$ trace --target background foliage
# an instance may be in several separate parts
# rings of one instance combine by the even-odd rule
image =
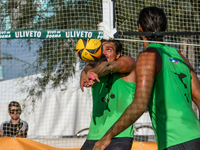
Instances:
[[[60,29],[97,30],[99,22],[102,22],[102,0],[22,0],[0,0],[0,30],[15,30],[52,29]],[[45,92],[47,85],[50,84],[52,88],[56,88],[66,83],[69,77],[74,75],[77,62],[77,57],[74,48],[77,40],[67,39],[55,39],[33,40],[18,40],[21,45],[25,45],[25,41],[27,46],[26,51],[31,52],[32,46],[37,45],[37,49],[34,55],[37,58],[31,63],[25,65],[20,76],[26,76],[32,74],[40,74],[33,82],[32,86],[27,86],[23,91],[29,92],[29,96],[41,96],[43,92]],[[162,8],[166,13],[168,20],[168,31],[171,32],[191,31],[195,32],[200,30],[200,3],[196,0],[158,0],[154,1],[144,0],[136,0],[132,1],[126,0],[117,0],[115,3],[115,18],[117,29],[121,31],[137,31],[137,22],[139,13],[142,8],[149,6],[157,6]],[[199,51],[199,47],[189,46],[176,46],[176,48],[184,54],[188,58],[198,74],[199,74],[199,62],[200,56]],[[130,55],[137,59],[137,56],[143,49],[142,43],[138,42],[133,42],[123,41],[124,51],[124,55]],[[199,36],[166,36],[165,41],[171,42],[192,43],[199,44]],[[2,59],[9,61],[10,60],[22,60],[13,56],[8,50],[6,53],[2,53]],[[140,39],[136,36],[120,36],[120,38],[133,39]],[[7,39],[7,44],[11,43],[11,41]],[[83,66],[86,63],[81,62]]]

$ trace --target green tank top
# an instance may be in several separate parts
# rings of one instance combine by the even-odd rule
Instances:
[[[178,53],[176,49],[165,45],[154,43],[147,46],[156,48],[160,55],[162,59],[162,69],[156,77],[152,96],[148,106],[150,115],[154,129],[158,147],[159,150],[162,150],[171,146],[175,145],[195,139],[200,137],[200,123],[192,108],[191,83],[191,76],[190,71],[188,67],[184,62],[184,61]]]
[[[134,96],[136,84],[137,83],[127,82],[123,80],[115,73],[114,73],[101,78],[100,77],[100,82],[96,82],[93,86],[92,88],[93,104],[93,114],[91,120],[89,131],[87,138],[89,140],[98,140],[104,136],[105,134],[113,124],[117,121],[128,106],[132,103]],[[115,137],[129,137],[133,138],[134,131],[134,127],[132,124],[131,126],[122,132],[118,135]]]

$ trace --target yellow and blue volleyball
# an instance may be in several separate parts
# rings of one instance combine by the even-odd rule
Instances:
[[[99,39],[79,39],[76,45],[76,52],[79,58],[84,61],[87,62],[93,62],[97,60],[101,57],[102,53],[102,49],[101,42]]]

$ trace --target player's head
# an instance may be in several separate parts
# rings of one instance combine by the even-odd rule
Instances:
[[[141,28],[142,28],[143,32],[147,32],[147,31],[151,32],[155,32],[166,31],[167,27],[167,19],[165,14],[163,10],[157,7],[146,7],[140,11],[139,17],[138,24],[140,24]],[[164,40],[163,39],[163,36],[146,36],[147,40],[160,41]]]
[[[107,40],[103,39],[102,41],[101,39],[103,51],[102,60],[104,60],[110,62],[117,60],[121,55],[122,47],[122,43],[120,41],[111,39]]]
[[[8,112],[11,117],[11,119],[16,120],[18,120],[21,113],[21,108],[20,104],[16,101],[11,101],[8,106]]]

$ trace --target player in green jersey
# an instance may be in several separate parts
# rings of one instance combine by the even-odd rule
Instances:
[[[103,51],[103,55],[101,58],[102,62],[95,66],[88,65],[82,72],[81,77],[81,88],[86,87],[92,86],[93,108],[92,116],[88,136],[87,134],[87,139],[80,150],[92,150],[94,145],[97,141],[103,137],[103,136],[109,129],[120,117],[126,108],[132,103],[134,96],[136,84],[135,71],[135,61],[132,57],[128,56],[124,56],[120,57],[122,48],[122,44],[118,41],[114,40],[103,40],[102,43]],[[107,150],[130,150],[132,145],[134,130],[133,123],[131,126],[113,138]]]
[[[200,123],[192,108],[192,101],[194,101],[200,110],[200,84],[198,78],[188,60],[175,49],[164,44],[144,42],[145,51],[138,56],[136,64],[136,79],[137,77],[135,96],[133,101],[125,111],[118,121],[114,124],[101,140],[98,141],[95,145],[94,150],[104,149],[110,142],[112,138],[117,135],[136,121],[148,107],[154,130],[158,147],[159,150],[200,150]],[[167,28],[167,21],[165,13],[162,9],[155,7],[145,7],[140,13],[138,23],[138,28],[139,32],[147,32],[145,31],[154,32],[165,31]],[[163,36],[154,36],[141,36],[141,40],[163,41]]]

